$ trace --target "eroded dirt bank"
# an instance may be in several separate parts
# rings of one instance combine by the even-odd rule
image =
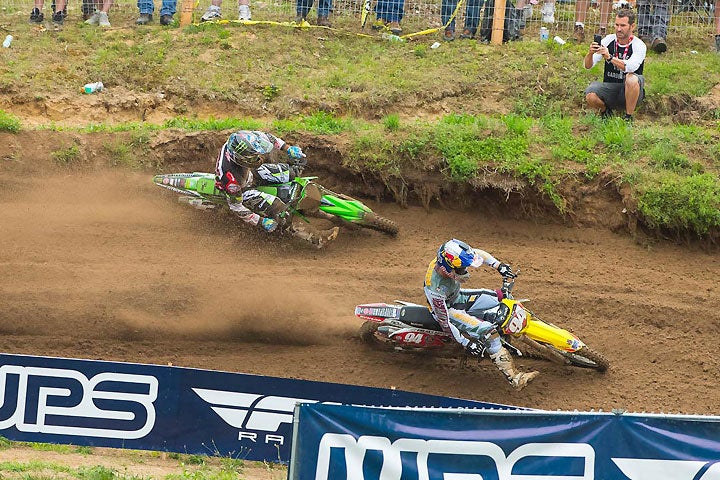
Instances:
[[[139,173],[124,167],[109,168],[103,145],[113,138],[79,137],[87,167],[58,168],[47,152],[60,149],[65,140],[48,131],[12,137],[0,144],[0,215],[3,219],[0,256],[0,348],[3,352],[166,364],[403,389],[546,409],[624,408],[629,410],[717,414],[715,336],[720,333],[720,261],[715,253],[661,242],[640,245],[627,234],[616,234],[604,227],[570,226],[538,214],[534,220],[508,219],[484,212],[401,206],[374,196],[362,198],[381,214],[398,222],[402,232],[394,240],[373,232],[345,231],[327,251],[316,251],[287,238],[272,238],[228,222],[227,217],[193,210],[176,203],[173,195],[150,184],[151,166]],[[528,360],[520,362],[521,367],[538,369],[543,373],[526,391],[513,392],[490,362],[462,369],[456,362],[372,351],[359,342],[353,308],[357,303],[399,299],[422,302],[421,279],[439,243],[453,236],[485,249],[523,270],[516,289],[518,296],[531,297],[534,309],[545,318],[567,327],[611,360],[613,368],[605,375]],[[207,169],[217,140],[214,136],[198,147],[197,141],[184,148],[187,161],[171,163],[171,170]],[[335,188],[348,185],[327,165],[317,167],[325,185]],[[473,274],[472,286],[493,286],[498,274],[486,270]],[[489,213],[501,212],[500,206],[489,206]]]

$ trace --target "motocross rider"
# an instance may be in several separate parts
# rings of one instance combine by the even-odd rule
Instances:
[[[494,363],[514,388],[520,390],[540,373],[536,371],[527,373],[518,371],[508,351],[501,343],[496,327],[508,312],[504,304],[500,303],[502,292],[498,291],[485,290],[470,304],[470,291],[459,288],[470,276],[467,267],[477,268],[485,264],[497,270],[503,277],[514,276],[510,266],[500,262],[487,252],[472,248],[466,243],[453,238],[440,246],[435,259],[430,262],[425,278],[424,291],[432,310],[433,315],[444,331],[452,333],[455,340],[463,346],[470,356],[479,356],[485,348]]]
[[[231,134],[220,150],[216,164],[216,187],[225,192],[229,208],[244,221],[252,225],[258,225],[269,233],[286,226],[291,234],[309,242],[319,248],[335,239],[338,233],[338,227],[319,232],[310,231],[305,225],[292,223],[286,204],[279,198],[252,188],[257,185],[268,185],[288,182],[298,176],[306,164],[305,155],[299,146],[290,146],[280,138],[268,133],[257,131],[240,130]],[[285,151],[292,163],[264,163],[273,150]]]

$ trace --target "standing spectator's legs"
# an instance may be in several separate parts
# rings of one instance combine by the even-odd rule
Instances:
[[[555,14],[555,0],[544,0],[543,7],[541,8],[542,18],[542,23],[548,23],[553,24],[555,21],[554,12]]]
[[[208,21],[217,20],[222,18],[221,10],[222,0],[211,0],[211,4],[201,18],[201,22]]]
[[[373,25],[374,29],[384,28],[385,23],[392,33],[399,35],[402,31],[400,25],[404,12],[404,0],[378,0],[376,7],[376,12],[378,21]]]
[[[152,14],[154,10],[154,5],[153,0],[138,0],[137,4],[140,14],[138,18],[135,23],[138,25],[145,25],[151,21],[152,21]]]
[[[42,23],[44,20],[44,15],[42,11],[44,4],[44,0],[34,0],[34,7],[31,12],[30,16],[29,21],[33,23]]]
[[[450,20],[452,15],[456,9],[457,5],[457,0],[442,0],[441,5],[441,21],[445,28],[445,39],[448,40],[454,39],[454,34],[456,23],[454,16],[450,22]]]
[[[715,23],[715,41],[716,51],[720,54],[720,0],[716,0],[714,9]]]
[[[162,0],[162,3],[160,11],[160,25],[170,25],[172,22],[174,13],[176,13],[176,8],[177,0]]]
[[[296,7],[296,12],[297,16],[296,19],[296,23],[300,23],[301,21],[306,19],[313,4],[313,0],[297,0]]]
[[[65,10],[67,5],[67,0],[58,0],[56,3],[56,9],[53,14],[52,21],[56,26],[63,25],[64,21],[65,14]]]
[[[612,9],[612,0],[600,0],[599,4],[600,10],[600,17],[599,24],[598,33],[604,37],[607,33],[608,23]]]
[[[332,0],[318,0],[317,13],[318,16],[317,23],[319,26],[323,26],[330,27],[331,25],[329,21],[329,14],[332,7]]]
[[[110,27],[111,25],[109,21],[108,14],[112,5],[112,0],[103,0],[103,3],[99,6],[100,8],[90,15],[85,21],[86,24],[91,25],[95,25],[103,27]],[[83,7],[87,4],[83,1]]]
[[[575,43],[584,43],[585,39],[585,33],[584,31],[586,18],[588,9],[590,4],[590,0],[577,0],[575,7],[575,24],[572,39]]]
[[[251,20],[251,13],[249,5],[249,0],[238,0],[238,20],[247,21]]]
[[[652,41],[651,35],[652,35],[651,11],[650,0],[637,0],[636,4],[637,14],[637,34],[646,44]]]
[[[480,12],[484,3],[484,0],[467,0],[465,16],[465,27],[460,37],[470,39],[476,35],[480,20]]]
[[[649,47],[658,53],[664,53],[667,49],[666,42],[667,32],[667,28],[669,21],[669,0],[649,0],[651,4],[646,0],[638,0],[638,5],[644,3],[643,12],[643,16],[638,15],[639,28],[646,31],[646,35],[651,42]],[[642,23],[639,21],[642,17]],[[640,7],[637,11],[640,12]]]

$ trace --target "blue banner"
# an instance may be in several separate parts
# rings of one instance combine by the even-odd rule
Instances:
[[[720,417],[526,411],[497,411],[369,408],[338,405],[303,405],[298,406],[296,433],[289,475],[290,480],[416,480],[695,480],[720,480]]]
[[[166,366],[0,354],[0,434],[10,440],[111,447],[229,456],[250,460],[285,462],[289,460],[294,406],[299,402],[327,402],[364,405],[511,408],[500,405],[393,390]]]

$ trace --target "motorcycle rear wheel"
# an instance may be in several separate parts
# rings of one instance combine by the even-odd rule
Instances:
[[[361,224],[362,227],[374,230],[394,236],[398,235],[399,229],[398,225],[394,222],[373,212],[367,212]]]

